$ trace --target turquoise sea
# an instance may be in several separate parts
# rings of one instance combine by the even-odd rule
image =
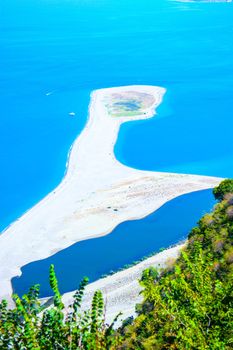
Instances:
[[[233,177],[233,145],[232,141],[233,117],[233,3],[186,3],[164,0],[0,0],[0,193],[0,230],[2,230],[58,185],[64,175],[69,148],[84,126],[86,122],[90,91],[98,88],[134,84],[150,84],[167,87],[167,93],[155,119],[129,123],[122,126],[115,149],[117,158],[125,164],[141,169],[190,173],[229,177]],[[69,117],[69,112],[76,112],[75,118]]]

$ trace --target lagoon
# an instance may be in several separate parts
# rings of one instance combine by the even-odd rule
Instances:
[[[49,266],[54,263],[61,293],[75,290],[83,277],[88,276],[91,282],[97,280],[104,274],[108,274],[111,270],[115,271],[127,264],[137,261],[146,256],[162,248],[175,244],[179,241],[185,239],[191,229],[197,222],[203,214],[211,210],[215,202],[211,190],[204,190],[195,192],[178,197],[164,205],[155,212],[141,220],[135,220],[122,223],[109,234],[105,236],[82,241],[75,244],[70,247],[59,252],[48,258],[28,264],[22,268],[22,276],[12,278],[13,290],[21,295],[27,291],[34,284],[40,283],[41,287],[41,297],[51,296],[51,291],[48,281]]]

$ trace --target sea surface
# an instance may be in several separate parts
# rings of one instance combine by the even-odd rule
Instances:
[[[157,252],[163,247],[168,247],[186,238],[192,227],[194,227],[202,215],[209,211],[215,203],[211,190],[205,190],[183,195],[168,202],[155,212],[143,219],[124,222],[117,227],[109,234],[103,237],[90,239],[79,242],[61,251],[46,259],[41,260],[25,265],[22,269],[22,276],[11,279],[14,291],[20,295],[25,294],[32,285],[39,283],[41,287],[41,297],[51,296],[52,292],[49,283],[49,268],[51,264],[55,265],[56,274],[58,278],[60,291],[63,293],[77,289],[80,282],[84,276],[88,276],[91,282],[100,278],[103,274],[107,274],[112,271],[116,271],[126,265],[139,260],[143,257],[153,252]]]
[[[150,120],[128,123],[122,126],[115,149],[117,158],[125,164],[141,169],[201,174],[226,177],[233,177],[233,145],[232,141],[233,119],[233,3],[192,3],[161,0],[0,0],[0,227],[1,231],[58,185],[65,173],[68,152],[72,143],[84,127],[87,117],[90,93],[93,89],[132,84],[147,84],[164,86],[167,92],[156,117]],[[70,116],[69,112],[74,112],[75,116]]]

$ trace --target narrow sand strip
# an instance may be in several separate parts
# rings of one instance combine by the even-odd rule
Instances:
[[[81,240],[107,234],[120,223],[126,220],[141,218],[149,214],[171,199],[182,194],[198,190],[214,187],[221,179],[211,177],[140,171],[124,166],[115,159],[113,149],[121,123],[128,121],[149,118],[153,116],[156,108],[161,102],[166,89],[150,86],[129,86],[107,89],[97,90],[92,95],[87,125],[72,147],[66,176],[60,185],[51,193],[7,229],[0,237],[0,299],[4,297],[8,299],[12,292],[11,278],[21,274],[21,267],[33,261],[43,259]],[[117,99],[123,103],[128,95],[136,99],[143,99],[142,107],[138,110],[143,113],[123,117],[121,112],[114,116]],[[119,210],[114,212],[113,208]]]

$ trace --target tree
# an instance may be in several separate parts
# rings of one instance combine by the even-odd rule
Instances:
[[[228,194],[233,194],[233,179],[226,179],[222,181],[218,186],[214,188],[213,193],[216,199],[220,201],[223,200],[225,195]]]

